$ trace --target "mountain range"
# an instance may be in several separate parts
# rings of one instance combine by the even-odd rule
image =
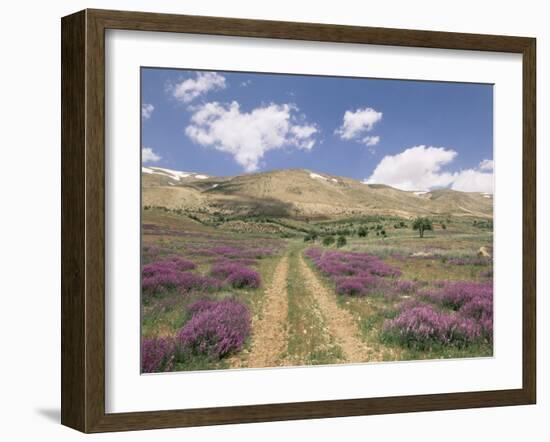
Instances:
[[[155,167],[142,167],[142,206],[161,206],[170,208],[232,215],[247,214],[301,218],[329,218],[366,215],[398,216],[408,218],[415,216],[452,216],[493,218],[493,198],[491,194],[475,192],[463,192],[447,189],[427,191],[405,191],[381,184],[366,184],[358,180],[302,169],[288,169],[223,177],[216,177],[194,172],[184,172]]]

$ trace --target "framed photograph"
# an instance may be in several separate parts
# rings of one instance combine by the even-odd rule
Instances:
[[[84,432],[98,432],[531,404],[536,400],[535,284],[536,278],[535,38],[96,10],[87,10],[62,18],[62,423]]]

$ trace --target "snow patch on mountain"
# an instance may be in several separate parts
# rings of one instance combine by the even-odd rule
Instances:
[[[191,177],[197,179],[208,179],[209,177],[208,175],[193,173],[195,172],[190,172],[180,171],[169,169],[157,167],[142,167],[142,172],[149,174],[156,174],[164,176],[176,181],[180,181],[183,178],[189,178]]]
[[[311,172],[309,175],[310,175],[310,178],[315,179],[320,179],[326,181],[327,181],[327,178],[323,176],[316,173]]]

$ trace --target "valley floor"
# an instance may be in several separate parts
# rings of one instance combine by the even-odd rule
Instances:
[[[413,235],[403,235],[401,239],[353,240],[341,249],[303,242],[303,238],[281,240],[276,238],[221,232],[186,218],[155,212],[144,219],[143,256],[144,272],[158,268],[182,279],[176,268],[185,259],[194,276],[192,285],[162,285],[166,277],[147,273],[143,278],[142,317],[142,372],[240,368],[251,368],[352,363],[441,358],[492,356],[492,260],[479,260],[475,253],[478,247],[491,244],[492,236],[457,232],[455,236],[443,235],[421,243],[423,252],[417,256],[411,253],[420,241]],[[431,334],[425,334],[425,326],[431,327]],[[473,314],[467,309],[475,303]],[[487,305],[490,286],[490,310]],[[154,285],[149,288],[148,282],[154,279]]]

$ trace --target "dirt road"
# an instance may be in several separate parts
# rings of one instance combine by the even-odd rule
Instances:
[[[345,361],[353,363],[370,361],[370,352],[367,346],[361,339],[353,317],[348,311],[344,310],[337,305],[335,294],[329,292],[319,280],[317,276],[308,266],[305,262],[303,257],[300,255],[299,262],[300,270],[304,278],[305,285],[308,291],[314,296],[327,323],[330,332],[343,350]]]
[[[266,291],[266,297],[263,314],[260,318],[253,322],[252,327],[253,332],[252,339],[252,349],[247,362],[248,367],[260,368],[261,367],[272,367],[282,365],[282,361],[281,354],[286,350],[287,340],[287,327],[288,305],[287,283],[288,271],[288,256],[284,256],[276,267],[274,275],[270,285]]]
[[[325,287],[313,270],[307,265],[301,252],[286,254],[276,266],[272,280],[265,293],[266,297],[261,315],[252,322],[252,343],[251,350],[246,360],[241,361],[242,365],[253,368],[274,367],[286,365],[295,365],[300,359],[304,364],[308,363],[303,357],[292,353],[297,351],[296,336],[289,336],[289,333],[296,329],[296,323],[310,324],[308,329],[324,336],[316,336],[315,342],[303,342],[302,348],[313,345],[319,346],[310,351],[317,352],[326,349],[328,341],[341,348],[341,354],[333,363],[351,363],[366,362],[377,359],[375,352],[362,340],[352,314],[338,306],[336,295]],[[291,295],[302,297],[307,308],[298,312],[299,320],[296,319],[297,312],[289,312],[289,291],[291,287]],[[304,328],[298,339],[311,341],[312,337],[305,334],[308,330]],[[290,282],[289,262],[293,265],[294,278],[292,286]],[[299,293],[296,293],[296,279],[300,279]],[[297,305],[294,298],[293,305]]]

